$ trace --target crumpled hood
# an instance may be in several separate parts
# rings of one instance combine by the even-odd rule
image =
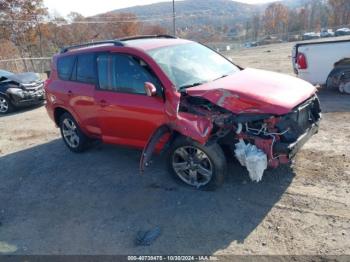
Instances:
[[[9,80],[14,81],[21,84],[27,84],[41,80],[38,74],[31,72],[27,72],[25,73],[15,74],[7,76],[5,77]]]
[[[270,114],[281,115],[289,113],[295,107],[316,93],[316,88],[306,81],[290,76],[273,72],[248,68],[221,79],[198,86],[186,89],[188,95],[202,97],[217,105],[237,114],[242,113]]]

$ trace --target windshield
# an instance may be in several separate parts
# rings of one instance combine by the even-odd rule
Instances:
[[[165,47],[148,51],[148,53],[158,64],[164,71],[177,88],[179,90],[189,87],[195,86],[221,78],[239,71],[239,69],[225,58],[208,48],[198,43],[192,43],[188,44]]]
[[[6,77],[12,75],[13,75],[13,73],[3,70],[0,70],[0,77]]]

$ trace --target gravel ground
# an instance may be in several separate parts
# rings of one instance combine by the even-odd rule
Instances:
[[[0,254],[225,254],[296,254],[310,255],[321,254],[350,254],[350,153],[350,96],[322,90],[320,97],[324,111],[324,116],[320,132],[309,141],[299,153],[292,168],[285,166],[266,172],[261,183],[250,183],[246,170],[233,161],[229,164],[230,173],[223,187],[214,192],[195,191],[175,184],[165,170],[163,157],[156,157],[153,166],[141,177],[137,171],[141,151],[107,145],[97,145],[86,153],[77,155],[68,151],[59,137],[59,133],[47,116],[44,107],[20,111],[0,119]],[[291,73],[290,57],[290,43],[260,48],[255,48],[229,54],[241,65],[262,68]],[[151,229],[160,226],[161,235],[150,247],[135,246],[135,239],[138,231]]]

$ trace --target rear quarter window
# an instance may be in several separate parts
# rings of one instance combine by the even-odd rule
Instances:
[[[58,75],[60,79],[65,80],[70,80],[75,61],[75,57],[73,56],[65,56],[67,57],[62,57],[58,59],[57,65]]]

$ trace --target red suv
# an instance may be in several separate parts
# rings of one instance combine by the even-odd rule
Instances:
[[[141,172],[150,161],[153,152],[166,151],[171,173],[179,180],[195,188],[212,189],[221,184],[227,171],[226,158],[236,157],[242,165],[247,167],[250,178],[254,181],[260,181],[266,168],[289,162],[301,146],[313,135],[317,133],[321,114],[315,87],[304,81],[293,77],[272,72],[248,68],[243,69],[207,47],[195,42],[164,35],[160,36],[145,36],[98,42],[64,48],[61,52],[53,57],[51,73],[45,87],[47,95],[47,112],[61,130],[63,140],[70,150],[77,152],[83,151],[91,140],[97,139],[107,143],[129,146],[143,149],[140,165]],[[227,147],[233,150],[222,150]]]

